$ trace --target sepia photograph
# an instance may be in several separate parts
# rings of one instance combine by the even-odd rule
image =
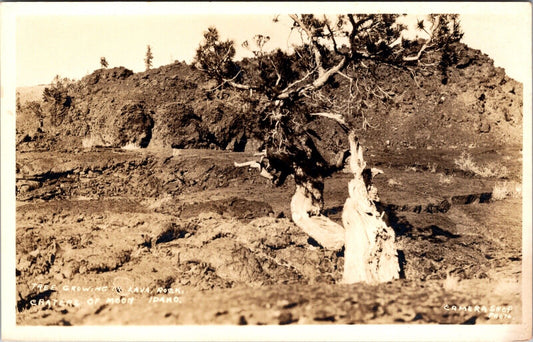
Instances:
[[[8,340],[402,340],[526,340],[531,338],[531,3],[479,3],[213,3],[70,3],[2,3],[2,91],[2,338]]]

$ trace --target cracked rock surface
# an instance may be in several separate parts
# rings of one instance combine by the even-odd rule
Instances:
[[[462,172],[453,163],[460,151],[418,151],[393,157],[369,152],[368,165],[382,168],[384,173],[374,179],[381,199],[380,208],[395,231],[403,279],[374,286],[362,284],[341,285],[344,253],[326,250],[291,222],[289,207],[295,184],[291,178],[283,187],[275,188],[252,169],[234,167],[232,163],[254,159],[252,154],[217,151],[145,149],[141,150],[90,149],[76,154],[49,152],[18,153],[17,160],[16,264],[17,298],[17,323],[25,325],[146,324],[277,324],[441,323],[492,324],[521,322],[521,196],[512,196],[498,200],[491,197],[494,185],[502,179],[480,177]],[[338,173],[325,181],[325,214],[340,222],[349,174]],[[511,150],[497,153],[484,150],[474,151],[472,156],[480,161],[497,160],[512,170],[520,168],[519,152]],[[509,310],[508,316],[492,317],[489,311],[492,305]],[[450,311],[451,306],[471,306],[472,311]],[[521,182],[520,177],[513,173],[507,181]],[[429,163],[436,164],[430,169],[423,167]]]

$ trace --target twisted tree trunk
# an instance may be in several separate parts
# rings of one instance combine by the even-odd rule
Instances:
[[[318,184],[309,180],[301,182],[297,182],[296,189],[291,201],[291,213],[293,222],[306,233],[310,236],[326,249],[336,250],[340,250],[344,244],[345,235],[344,228],[340,225],[332,221],[321,213],[323,205],[322,190]]]
[[[343,210],[342,219],[345,230],[345,261],[343,283],[353,283],[357,282],[376,283],[385,282],[399,278],[399,264],[395,244],[395,233],[383,220],[376,208],[374,202],[376,194],[375,189],[371,184],[371,176],[364,177],[366,164],[363,158],[362,149],[352,132],[349,137],[351,155],[349,164],[354,177],[348,184],[349,196],[346,201]]]

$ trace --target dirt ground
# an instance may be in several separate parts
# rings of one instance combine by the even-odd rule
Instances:
[[[455,162],[461,156],[462,150],[420,149],[364,152],[369,165],[385,171],[375,179],[381,200],[380,209],[396,232],[402,279],[374,286],[359,284],[340,284],[343,268],[343,252],[326,251],[291,222],[289,206],[294,187],[291,178],[284,186],[276,188],[258,174],[256,169],[235,168],[233,163],[255,159],[253,154],[210,150],[141,149],[134,150],[93,148],[72,153],[50,152],[17,153],[16,273],[17,289],[17,325],[91,325],[272,324],[441,323],[496,324],[521,322],[521,275],[522,243],[521,154],[518,149],[505,150],[473,149],[468,151],[477,164],[505,166],[507,173],[499,176],[482,176],[460,168]],[[350,175],[341,172],[325,180],[325,214],[339,221]],[[496,196],[495,187],[503,184],[508,188],[504,195]]]

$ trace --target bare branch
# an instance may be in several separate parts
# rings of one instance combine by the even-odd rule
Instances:
[[[386,98],[391,99],[391,97],[395,95],[393,92],[391,96],[391,93],[385,91],[377,84],[375,85],[376,87]]]
[[[256,168],[260,170],[260,175],[270,180],[274,179],[273,178],[273,175],[268,172],[265,168],[263,168],[260,162],[253,161],[250,161],[241,163],[234,162],[234,166],[237,167],[247,167]]]
[[[350,54],[342,53],[338,52],[337,43],[334,36],[334,33],[326,19],[325,24],[329,31],[330,37],[333,43],[335,52],[344,57],[336,65],[326,70],[323,65],[318,41],[314,29],[305,24],[301,18],[297,15],[293,14],[289,15],[289,16],[306,34],[311,43],[311,47],[315,58],[316,70],[318,70],[318,76],[311,84],[303,85],[298,88],[294,88],[295,85],[302,82],[314,73],[315,70],[307,74],[301,79],[286,87],[277,98],[280,99],[286,99],[292,96],[305,96],[309,92],[317,90],[326,84],[331,77],[345,68],[351,59]],[[353,38],[354,38],[358,28],[366,22],[372,20],[372,16],[366,16],[356,22],[352,14],[348,16],[352,25],[352,29],[350,33],[350,45],[353,44]]]
[[[285,99],[290,97],[291,95],[306,96],[306,93],[316,90],[320,88],[325,85],[329,78],[346,66],[348,60],[345,55],[342,60],[335,66],[331,68],[324,72],[311,83],[313,84],[303,86],[293,91],[290,91],[290,87],[287,87],[278,97],[278,99]],[[311,74],[307,73],[306,77]],[[302,79],[297,82],[304,81]]]
[[[337,44],[335,37],[334,32],[331,27],[325,15],[324,16],[325,24],[329,32],[333,45],[334,50],[337,54],[341,54],[338,49]]]
[[[275,86],[278,86],[282,79],[282,77],[278,70],[277,66],[276,65],[272,59],[272,58],[269,57],[268,59],[271,63],[274,69],[277,76],[277,80],[276,81]]]
[[[362,129],[365,130],[366,130],[367,127],[371,127],[372,129],[376,129],[377,127],[378,126],[374,126],[369,123],[366,117],[362,118],[364,119],[362,125]]]
[[[347,75],[340,71],[339,71],[336,73],[343,77],[351,81],[353,80],[353,78]]]
[[[254,87],[250,85],[245,85],[241,84],[231,81],[223,81],[226,83],[230,85],[235,88],[243,90],[250,90],[257,89],[257,87]]]
[[[424,51],[432,41],[434,34],[439,22],[440,18],[438,15],[433,18],[433,22],[431,27],[430,30],[431,34],[428,33],[429,37],[415,56],[407,56],[403,57],[403,61],[409,62],[410,61],[418,61]]]
[[[322,73],[313,83],[313,90],[315,90],[321,87],[328,81],[331,76],[339,71],[347,65],[348,60],[345,55],[342,60],[335,66],[331,68],[327,71]]]
[[[292,20],[298,24],[300,28],[304,30],[308,38],[311,43],[314,56],[316,65],[318,69],[319,75],[321,75],[325,72],[322,64],[321,55],[318,42],[317,43],[316,37],[312,29],[305,24],[298,15],[290,14],[289,16]]]
[[[348,15],[349,19],[351,16],[351,20],[350,20],[353,26],[354,30],[357,30],[368,21],[370,21],[374,19],[373,15],[367,15],[356,22],[353,22],[353,15],[351,14]]]
[[[419,51],[416,56],[407,56],[403,57],[403,61],[415,61],[419,60],[423,52],[427,47],[427,42],[426,42]]]
[[[240,69],[239,71],[233,78],[229,79],[222,79],[222,83],[217,86],[214,88],[210,89],[210,91],[213,91],[221,87],[225,84],[228,84],[235,88],[244,90],[248,90],[257,89],[257,87],[254,87],[250,85],[245,85],[234,82],[235,79],[240,75],[241,71]]]
[[[259,162],[253,161],[247,161],[249,162],[237,163],[239,162],[234,162],[234,166],[237,167],[249,167],[261,169],[261,166]]]
[[[331,113],[323,112],[320,112],[316,113],[312,113],[309,115],[314,116],[319,116],[329,118],[334,120],[338,122],[343,125],[347,125],[346,122],[341,114]]]
[[[290,93],[291,93],[290,89],[295,86],[295,85],[304,81],[316,71],[316,68],[315,68],[310,71],[302,78],[288,85],[281,93],[278,97],[278,99],[284,99],[288,98]]]
[[[355,37],[357,30],[357,25],[354,19],[353,14],[348,14],[347,16],[349,20],[351,25],[352,25],[352,29],[349,35],[350,40],[350,44],[352,44],[353,40],[354,36]]]
[[[347,16],[352,26],[352,30],[350,31],[349,36],[350,45],[353,46],[354,42],[355,41],[353,41],[358,32],[359,28],[368,21],[372,20],[374,18],[370,15],[364,16],[364,17],[360,19],[356,22],[354,18],[353,14],[348,14]]]
[[[406,68],[410,73],[417,87],[420,88],[420,86],[418,82],[417,81],[416,76],[413,70],[409,68]]]

